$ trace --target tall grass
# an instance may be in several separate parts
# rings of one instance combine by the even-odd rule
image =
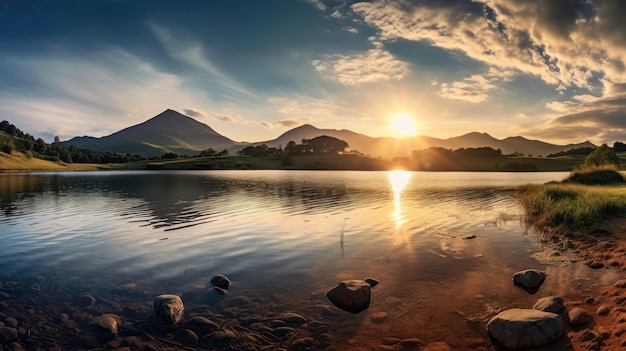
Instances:
[[[550,183],[541,185],[532,184],[523,186],[519,188],[522,195],[522,203],[525,209],[529,223],[541,229],[553,228],[563,233],[574,234],[583,234],[597,228],[602,228],[610,218],[626,214],[626,187],[593,187],[569,183]]]
[[[570,174],[571,175],[562,182],[566,183],[570,183],[590,185],[604,185],[622,183],[624,182],[624,178],[614,165],[605,165],[603,166],[598,166],[579,168],[573,170]]]

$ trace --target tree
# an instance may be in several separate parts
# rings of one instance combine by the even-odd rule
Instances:
[[[335,138],[330,136],[323,135],[310,139],[303,139],[303,143],[314,153],[331,153],[336,154],[340,152],[344,152],[344,150],[349,147],[348,143],[343,140]]]
[[[15,145],[12,139],[7,141],[3,141],[0,146],[0,151],[5,152],[3,153],[11,154],[15,149]]]
[[[214,156],[216,153],[216,151],[211,148],[204,150],[200,152],[199,156],[202,157],[207,157]]]
[[[607,146],[607,144],[603,144],[586,157],[584,162],[584,166],[594,166],[615,165],[615,166],[619,165],[619,160],[615,151],[615,150]]]
[[[618,152],[622,152],[626,151],[626,144],[625,144],[621,142],[615,142],[613,148],[616,153]]]

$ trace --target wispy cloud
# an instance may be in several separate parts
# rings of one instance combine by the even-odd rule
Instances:
[[[198,118],[203,118],[203,119],[208,117],[207,114],[200,110],[191,108],[189,109],[184,109],[184,113],[189,116],[191,117]]]
[[[345,85],[357,85],[382,81],[395,80],[400,80],[410,73],[409,64],[396,58],[389,52],[379,47],[361,53],[344,55],[340,54],[334,55],[325,55],[322,59],[314,60],[312,63],[316,70],[326,79],[338,82]]]
[[[174,108],[183,104],[193,105],[202,100],[198,92],[185,88],[180,77],[160,71],[150,64],[125,51],[110,49],[105,52],[99,53],[96,58],[82,57],[71,58],[64,56],[4,58],[2,64],[22,73],[29,84],[28,88],[21,88],[16,91],[8,91],[0,92],[0,104],[12,117],[24,122],[20,123],[20,128],[27,130],[39,130],[39,126],[30,123],[53,126],[49,132],[64,138],[83,135],[88,131],[100,136],[119,130],[121,126],[127,126],[145,121],[147,117],[154,116],[169,107]],[[155,110],[154,101],[160,101]]]

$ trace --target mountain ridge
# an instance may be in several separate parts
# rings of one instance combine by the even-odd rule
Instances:
[[[450,149],[488,147],[501,150],[504,154],[521,153],[525,155],[542,156],[581,147],[597,147],[588,141],[574,144],[558,145],[519,136],[497,139],[484,132],[470,132],[462,135],[444,139],[421,135],[399,139],[391,137],[372,137],[346,129],[321,129],[309,124],[304,124],[283,133],[274,139],[257,142],[237,142],[220,134],[207,125],[171,109],[167,110],[141,123],[125,128],[106,136],[98,138],[89,136],[75,137],[62,143],[96,151],[105,151],[121,153],[140,154],[151,157],[170,152],[190,156],[196,155],[209,148],[219,151],[226,149],[232,154],[246,146],[265,144],[269,147],[284,147],[290,140],[299,143],[304,139],[311,139],[318,136],[325,135],[344,140],[350,145],[349,149],[372,156],[390,159],[397,157],[409,157],[413,150],[420,150],[430,147],[439,147]]]

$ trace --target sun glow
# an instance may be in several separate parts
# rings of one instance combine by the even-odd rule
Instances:
[[[417,125],[414,119],[410,116],[406,114],[398,114],[393,117],[391,121],[391,130],[399,136],[403,137],[412,136],[416,134]]]

